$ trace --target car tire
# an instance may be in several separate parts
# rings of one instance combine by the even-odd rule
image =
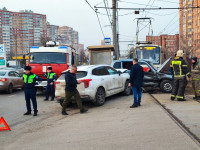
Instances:
[[[160,90],[165,93],[171,93],[172,91],[172,81],[168,80],[163,80],[160,84]]]
[[[13,86],[14,85],[10,84],[7,90],[8,95],[9,94],[13,93]]]
[[[127,80],[125,83],[125,87],[123,93],[123,95],[128,96],[131,94],[131,88],[127,85],[129,85],[129,81]]]
[[[105,96],[106,98],[105,91],[101,86],[100,88],[98,88],[96,93],[95,100],[95,104],[96,106],[100,106],[104,105],[105,101]]]

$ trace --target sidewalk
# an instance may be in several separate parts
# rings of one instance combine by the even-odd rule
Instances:
[[[148,94],[144,94],[143,97],[142,106],[133,110],[129,108],[133,101],[132,96],[127,97],[123,96],[116,96],[112,97],[101,107],[94,107],[90,109],[88,113],[84,114],[75,113],[70,111],[70,115],[58,120],[54,117],[48,119],[29,126],[23,129],[26,134],[21,135],[16,137],[15,141],[3,147],[7,150],[19,150],[23,149],[30,150],[40,149],[45,150],[61,150],[65,149],[70,150],[198,150],[200,149],[170,118],[152,99]],[[42,123],[43,127],[42,128],[38,128]],[[56,115],[60,117],[60,112]],[[17,130],[17,126],[16,128],[13,130]]]
[[[200,103],[196,101],[192,100],[192,96],[188,96],[186,97],[187,101],[182,102],[176,101],[171,101],[170,98],[170,94],[154,94],[153,96],[162,104],[166,106],[177,118],[179,118],[180,121],[182,121],[182,123],[186,125],[186,127],[190,129],[190,131],[194,134],[199,138],[200,138]]]

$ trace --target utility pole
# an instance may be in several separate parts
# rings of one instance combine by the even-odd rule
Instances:
[[[117,20],[116,22],[117,15],[116,11],[117,9],[116,8],[117,4],[117,0],[112,0],[112,11],[113,15],[112,22],[113,38],[113,43],[115,51],[114,56],[115,54],[115,60],[118,60],[119,58],[119,53],[117,39],[117,28],[116,24]]]
[[[17,69],[18,64],[17,61],[17,34],[16,32],[14,36],[15,40],[15,54],[16,66],[16,71]]]

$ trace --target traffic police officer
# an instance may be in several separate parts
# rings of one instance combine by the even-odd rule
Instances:
[[[52,67],[48,67],[47,70],[47,72],[45,76],[47,77],[47,81],[46,94],[46,98],[43,100],[48,101],[49,97],[49,94],[51,91],[52,95],[51,101],[53,101],[55,97],[55,91],[54,82],[55,82],[57,78],[56,79],[56,74],[52,71]]]
[[[36,81],[41,81],[41,78],[40,78],[36,75],[31,72],[31,67],[29,66],[27,66],[23,69],[25,69],[25,74],[23,75],[24,85],[24,90],[26,103],[27,111],[24,115],[30,115],[31,113],[31,106],[30,99],[31,99],[33,106],[34,111],[34,115],[32,116],[37,116],[38,111],[37,108],[36,94],[35,85]]]
[[[200,68],[198,64],[197,57],[193,57],[192,60],[192,68],[191,72],[192,80],[192,85],[195,97],[192,99],[199,100],[200,100]]]
[[[175,100],[176,96],[178,101],[182,101],[186,100],[184,98],[185,89],[187,84],[187,80],[186,77],[188,77],[190,81],[191,76],[189,72],[188,73],[188,68],[186,63],[184,59],[183,58],[183,50],[179,50],[178,49],[177,54],[175,58],[171,63],[170,68],[171,66],[171,70],[173,70],[174,76],[173,87],[172,91],[171,100]]]

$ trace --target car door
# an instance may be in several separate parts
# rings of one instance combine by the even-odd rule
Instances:
[[[110,76],[105,66],[99,66],[101,67],[97,67],[92,70],[93,79],[96,80],[101,80],[101,86],[105,86],[104,87],[106,91],[106,92],[110,92],[111,89],[112,91],[112,83],[111,85],[112,79],[111,81]]]
[[[111,81],[112,83],[111,82],[112,86],[112,90],[116,90],[122,87],[123,85],[123,79],[115,69],[111,67],[107,67],[108,72],[110,76]]]
[[[16,88],[17,87],[16,76],[14,71],[10,71],[8,74],[9,79],[11,83],[12,83],[14,88]]]
[[[159,81],[158,81],[156,69],[155,71],[148,63],[144,62],[139,62],[140,65],[144,68],[148,68],[148,71],[144,71],[144,86],[157,86]]]
[[[22,78],[18,72],[15,72],[16,80],[15,78],[16,82],[16,86],[19,88],[23,87],[24,81],[23,82]]]

